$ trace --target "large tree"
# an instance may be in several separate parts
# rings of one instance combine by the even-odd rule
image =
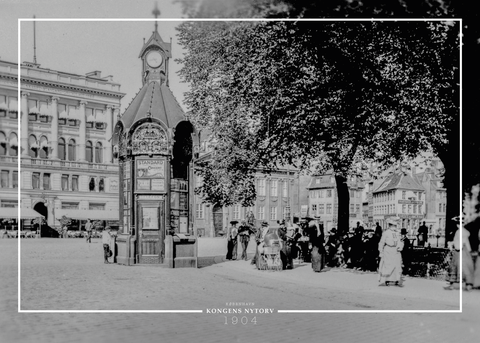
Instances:
[[[460,172],[460,157],[462,153],[460,149],[460,118],[458,112],[446,127],[447,138],[443,140],[443,144],[431,143],[435,148],[435,152],[440,156],[445,167],[444,183],[447,190],[447,218],[451,218],[459,214],[460,188],[466,193],[470,192],[472,186],[480,182],[479,162],[480,158],[479,150],[479,141],[476,137],[476,130],[475,125],[471,125],[469,119],[476,111],[476,97],[480,89],[478,81],[480,74],[478,59],[480,47],[480,18],[474,2],[443,0],[363,0],[359,1],[343,0],[318,1],[313,0],[177,0],[185,5],[185,12],[192,16],[204,18],[219,17],[228,18],[232,17],[301,18],[456,18],[462,18],[463,58],[463,84],[469,86],[463,88],[463,113],[464,117],[463,136],[468,138],[463,141],[463,184],[459,186]],[[455,223],[447,220],[447,239],[452,239],[452,233],[455,229]],[[447,94],[453,96],[453,100],[458,105],[459,93]],[[458,72],[455,80],[458,84]]]
[[[209,128],[216,143],[216,149],[211,159],[203,163],[201,172],[206,181],[202,190],[210,201],[227,205],[240,200],[245,206],[254,199],[253,174],[257,168],[274,169],[280,164],[293,164],[302,169],[310,169],[314,166],[319,173],[333,167],[339,196],[339,229],[345,231],[348,227],[349,196],[346,181],[349,176],[361,173],[366,161],[376,161],[387,167],[402,158],[413,157],[422,150],[431,148],[434,135],[438,141],[445,141],[445,125],[451,118],[451,114],[444,111],[439,97],[455,71],[450,67],[450,75],[445,75],[440,52],[445,44],[456,44],[448,39],[456,28],[446,23],[393,23],[371,22],[354,23],[284,22],[188,22],[180,26],[180,41],[187,49],[180,75],[191,85],[191,91],[185,95],[196,126]],[[440,83],[434,83],[439,74],[447,78]],[[248,189],[248,193],[238,192],[242,187]],[[445,106],[452,107],[448,100]]]

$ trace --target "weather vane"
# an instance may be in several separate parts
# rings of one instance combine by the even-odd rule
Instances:
[[[158,8],[158,2],[155,2],[155,7],[153,11],[152,10],[152,14],[154,14],[156,20],[158,17],[161,13],[159,9]],[[158,23],[159,22],[155,21],[155,30],[157,33],[158,29]]]

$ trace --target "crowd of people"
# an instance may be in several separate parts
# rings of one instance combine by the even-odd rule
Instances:
[[[403,275],[412,275],[412,240],[407,237],[407,230],[400,227],[400,218],[394,217],[387,220],[384,230],[377,222],[375,228],[364,228],[359,222],[345,234],[340,234],[334,227],[326,233],[318,217],[313,218],[305,217],[298,223],[289,226],[283,221],[277,222],[278,226],[277,234],[288,249],[288,258],[312,263],[313,272],[321,272],[325,267],[350,269],[367,272],[379,272],[379,284],[383,286],[395,285],[402,287]],[[450,253],[447,281],[448,285],[445,289],[453,289],[455,284],[465,282],[465,289],[480,288],[480,259],[478,255],[480,236],[474,239],[476,243],[472,249],[470,229],[460,228],[459,219],[455,218],[459,227],[453,241],[448,243]],[[262,243],[269,229],[268,222],[262,222],[261,227],[257,229],[252,223],[233,221],[227,231],[227,260],[237,260],[238,241],[242,246],[242,254],[240,259],[247,260],[247,249],[251,236],[254,235],[257,246],[257,253],[252,260],[253,265],[258,257],[258,248]],[[428,230],[424,222],[417,230],[417,246],[423,247],[427,244]],[[459,273],[460,254],[462,254],[463,268],[462,276]],[[282,262],[293,267],[293,263],[287,259]],[[463,231],[462,242],[459,235]]]
[[[377,223],[374,229],[365,229],[358,221],[356,227],[352,228],[345,234],[341,234],[333,227],[326,235],[322,225],[318,223],[317,218],[310,218],[306,217],[300,224],[298,229],[305,235],[309,236],[308,245],[308,249],[305,242],[297,242],[298,250],[298,255],[294,257],[309,261],[308,253],[311,255],[310,259],[314,260],[318,259],[317,255],[323,255],[323,264],[316,262],[320,266],[313,269],[316,271],[321,270],[324,266],[346,268],[364,271],[376,272],[379,268],[380,260],[386,244],[381,240],[384,232],[381,226]],[[407,237],[407,229],[402,229],[399,233],[395,233],[395,237],[399,236],[397,241],[402,243],[403,249],[399,250],[401,257],[404,272],[408,274],[409,268],[411,242]],[[397,228],[398,224],[391,221],[387,225]],[[396,244],[388,241],[387,244]],[[382,243],[383,247],[378,246]]]

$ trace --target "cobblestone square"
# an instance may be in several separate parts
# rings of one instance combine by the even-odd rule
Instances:
[[[27,239],[21,241],[21,311],[66,311],[59,313],[18,313],[17,292],[17,240],[1,240],[2,290],[2,306],[0,342],[125,342],[135,340],[139,342],[226,342],[267,342],[318,341],[343,342],[351,340],[372,342],[389,340],[396,342],[473,342],[478,336],[480,305],[478,291],[463,294],[464,300],[464,313],[282,313],[278,310],[354,310],[364,311],[399,310],[458,310],[459,291],[443,291],[443,282],[421,279],[407,279],[404,288],[378,287],[376,275],[333,270],[317,274],[312,271],[309,264],[298,265],[294,270],[280,272],[258,271],[246,261],[227,261],[196,269],[170,269],[146,266],[103,265],[101,246],[97,239],[88,244],[82,239]],[[205,241],[199,243],[199,257],[222,253],[225,240]],[[201,313],[90,313],[97,310],[133,311],[184,310],[201,310]],[[260,313],[259,309],[272,309],[272,313]],[[245,313],[250,309],[256,309],[257,313]],[[223,256],[218,255],[216,260],[221,261]],[[88,313],[72,313],[78,310]]]

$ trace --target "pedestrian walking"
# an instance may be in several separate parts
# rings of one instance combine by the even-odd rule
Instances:
[[[68,228],[65,224],[62,228],[62,230],[61,237],[64,238],[68,238]]]
[[[373,272],[377,271],[378,265],[377,261],[378,253],[378,243],[375,238],[373,229],[366,229],[363,234],[362,243],[363,255],[361,259],[360,266],[361,271],[369,271]]]
[[[457,229],[454,236],[453,241],[448,243],[452,256],[449,267],[448,278],[449,285],[443,289],[450,290],[454,289],[454,283],[461,283],[465,281],[465,288],[468,292],[472,289],[474,280],[474,267],[471,252],[471,248],[469,240],[470,232],[466,229],[464,227],[460,228],[460,217],[457,216],[451,219],[457,223]],[[460,280],[460,252],[462,259],[462,277]],[[460,239],[460,231],[462,234],[462,239]]]
[[[428,228],[425,224],[425,221],[423,221],[423,225],[420,226],[417,232],[417,238],[418,246],[424,247],[426,242],[428,239]]]
[[[108,258],[113,254],[113,253],[110,248],[111,238],[112,238],[111,234],[111,230],[110,226],[106,226],[102,233],[102,239],[104,254],[104,262],[105,264],[109,264]]]
[[[257,265],[258,268],[257,260],[258,261],[260,257],[259,254],[259,246],[264,242],[264,238],[268,231],[269,231],[269,227],[268,222],[264,221],[261,224],[261,228],[256,231],[255,235],[256,245],[256,252],[254,257],[252,260],[251,264],[253,265]]]
[[[337,267],[337,260],[335,257],[337,253],[338,249],[338,239],[335,228],[332,228],[330,231],[325,243],[326,265],[330,267]]]
[[[86,241],[87,243],[91,243],[91,241],[93,225],[90,220],[91,219],[87,219],[87,221],[85,225],[86,235]]]
[[[380,254],[379,277],[380,285],[388,286],[391,282],[398,286],[403,287],[402,280],[402,261],[401,252],[403,249],[403,242],[398,231],[398,221],[401,219],[397,217],[392,217],[387,220],[387,228],[383,233],[378,248]]]
[[[236,226],[238,223],[238,221],[231,221],[230,224],[232,225],[227,228],[227,252],[226,259],[229,260],[236,260],[237,256],[237,243],[238,239],[237,237],[238,233],[238,229]]]
[[[242,221],[238,231],[238,234],[240,238],[240,242],[242,246],[242,252],[241,259],[246,261],[248,260],[247,255],[247,250],[250,238],[250,236],[253,232],[251,228],[247,223],[246,221]]]
[[[317,221],[321,218],[315,216],[315,220],[309,223],[310,240],[312,247],[311,258],[312,264],[312,268],[314,272],[320,272],[325,266],[325,245],[324,247],[325,239],[324,230],[323,226]]]
[[[378,242],[380,241],[383,231],[381,226],[380,226],[378,222],[376,222],[375,233],[375,237],[377,238]]]

